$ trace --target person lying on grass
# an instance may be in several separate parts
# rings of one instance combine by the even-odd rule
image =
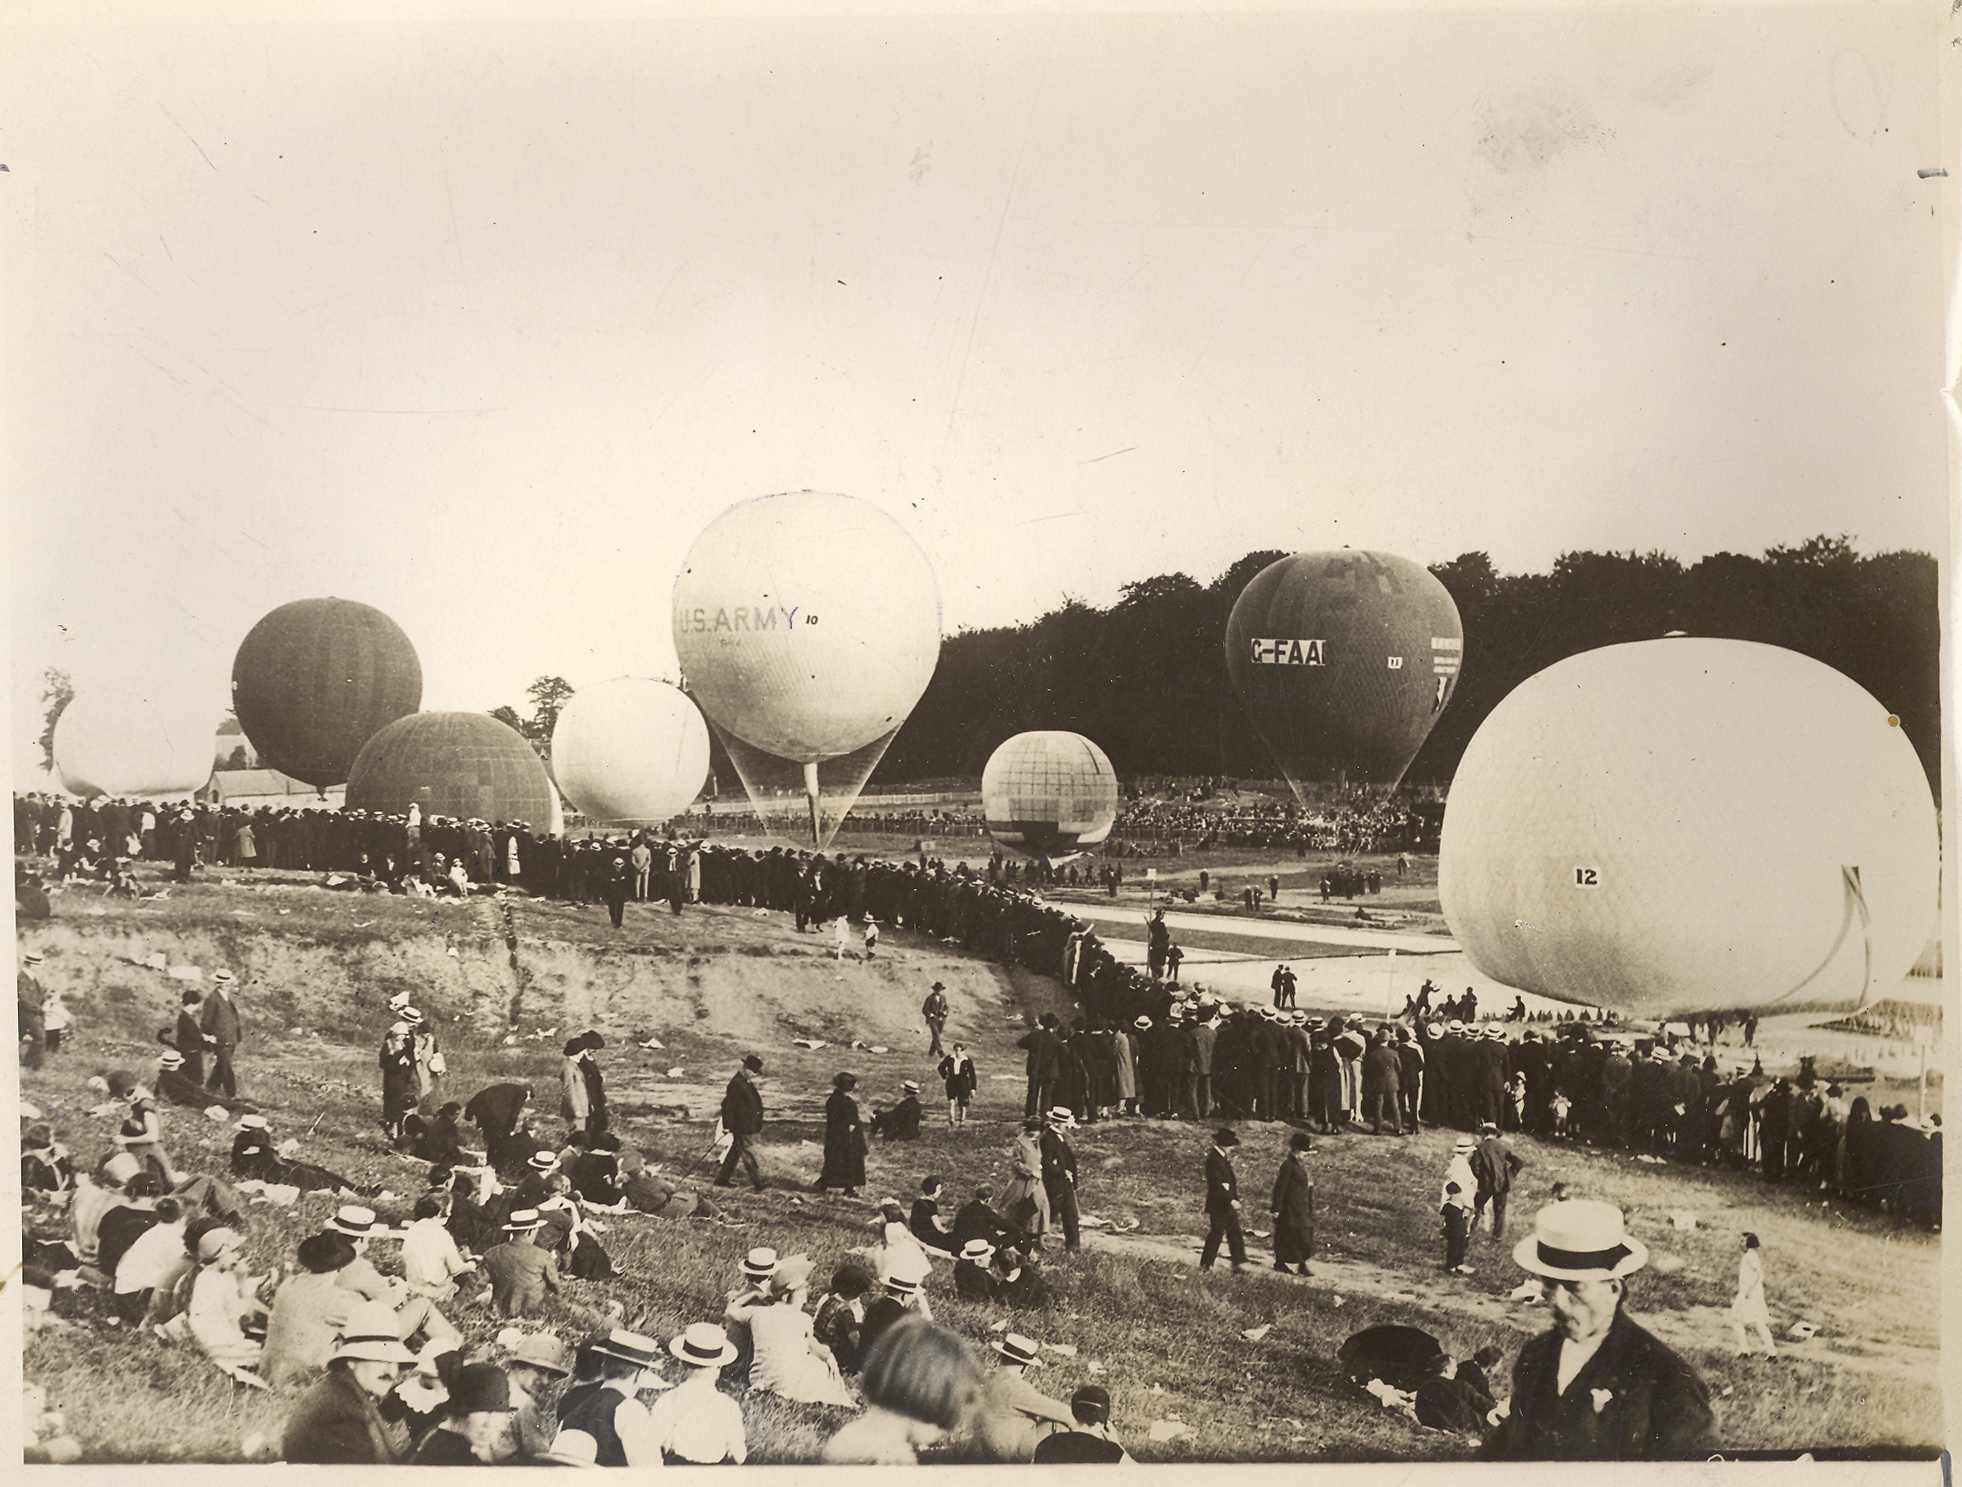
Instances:
[[[348,1179],[317,1165],[301,1161],[288,1160],[280,1154],[268,1121],[262,1114],[242,1114],[234,1127],[235,1135],[230,1157],[231,1173],[236,1177],[298,1188],[303,1191],[362,1192]]]

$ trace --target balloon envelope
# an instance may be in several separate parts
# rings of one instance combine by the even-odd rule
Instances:
[[[1230,612],[1224,645],[1229,676],[1255,728],[1304,804],[1315,785],[1395,787],[1451,697],[1463,657],[1463,630],[1455,605],[1442,583],[1416,562],[1392,555],[1349,550],[1294,555],[1271,564],[1252,579]]]
[[[383,726],[418,710],[423,682],[417,653],[405,633],[381,611],[354,601],[322,597],[285,604],[264,616],[248,634],[235,657],[232,680],[233,706],[243,729],[266,764],[319,788],[346,781],[360,748]]]
[[[81,796],[184,796],[204,786],[212,773],[216,748],[217,719],[198,704],[112,690],[83,690],[70,700],[57,720],[53,741],[55,767],[65,789]]]
[[[560,812],[553,784],[531,745],[516,731],[486,714],[463,712],[416,713],[381,728],[362,749],[347,782],[345,807],[392,814],[405,813],[413,801],[425,813],[494,823],[523,821],[539,832],[556,831]]]
[[[552,742],[553,773],[561,790],[578,810],[597,820],[642,823],[663,823],[686,809],[699,793],[708,774],[710,746],[707,727],[696,705],[671,682],[624,676],[581,689],[564,705],[556,720]]]
[[[1108,757],[1092,740],[1067,731],[1033,731],[1012,736],[994,751],[984,768],[981,786],[986,827],[995,841],[1014,850],[1045,859],[1068,855],[1104,842],[1114,821],[1118,802],[1117,782]]]
[[[1449,925],[1477,968],[1501,983],[1558,998],[1614,1006],[1651,1016],[1772,1006],[1849,1003],[1893,989],[1924,950],[1938,907],[1938,827],[1930,789],[1914,749],[1877,700],[1833,668],[1783,648],[1731,640],[1673,638],[1600,648],[1562,661],[1522,683],[1486,719],[1468,747],[1450,788],[1440,845],[1439,890]]]
[[[872,504],[850,496],[806,491],[761,497],[732,506],[700,533],[675,583],[673,622],[675,647],[691,694],[712,722],[758,750],[802,763],[850,754],[902,725],[932,676],[940,648],[938,584],[924,553],[899,524]]]

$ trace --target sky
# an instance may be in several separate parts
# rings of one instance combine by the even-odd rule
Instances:
[[[332,594],[379,606],[415,641],[428,709],[518,707],[532,678],[673,674],[668,595],[694,535],[731,503],[782,489],[847,491],[895,515],[934,565],[945,630],[1028,622],[1068,597],[1109,605],[1127,582],[1175,570],[1208,582],[1249,550],[1369,547],[1432,563],[1481,549],[1504,571],[1541,571],[1568,549],[1758,552],[1822,532],[1947,555],[1943,230],[1960,177],[1940,178],[1937,7],[1588,8],[721,15],[649,8],[312,5],[272,22],[218,6],[16,4],[0,35],[0,413],[9,541],[13,769],[33,767],[42,671],[226,704],[232,654],[257,618],[288,600]]]

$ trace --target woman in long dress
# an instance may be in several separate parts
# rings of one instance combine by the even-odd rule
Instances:
[[[1769,1325],[1770,1320],[1764,1288],[1765,1280],[1758,1236],[1747,1231],[1743,1236],[1743,1248],[1739,1265],[1738,1288],[1730,1310],[1730,1318],[1736,1338],[1738,1356],[1748,1354],[1747,1327],[1754,1327],[1762,1340],[1767,1357],[1777,1356]]]
[[[801,1402],[850,1407],[854,1404],[830,1349],[815,1339],[812,1318],[804,1309],[809,1290],[810,1261],[800,1256],[781,1261],[763,1297],[730,1307],[729,1316],[749,1325],[753,1348],[748,1386]]]
[[[399,1020],[390,1026],[380,1051],[379,1060],[382,1079],[384,1130],[391,1142],[402,1140],[405,1119],[417,1108],[420,1098],[416,1076],[415,1048],[410,1024]]]
[[[1290,1149],[1279,1168],[1271,1200],[1275,1221],[1274,1236],[1274,1269],[1307,1276],[1314,1247],[1314,1183],[1302,1160],[1303,1155],[1313,1151],[1312,1138],[1305,1132],[1298,1132],[1291,1138]]]
[[[856,1087],[856,1075],[841,1072],[834,1077],[834,1090],[827,1100],[823,1168],[814,1186],[819,1193],[842,1188],[846,1196],[856,1196],[865,1182],[865,1159],[867,1144],[858,1106],[851,1093]]]
[[[1023,1129],[1010,1148],[1011,1176],[1002,1194],[1001,1213],[1021,1233],[1038,1240],[1050,1229],[1051,1215],[1047,1192],[1042,1180],[1042,1165],[1040,1145],[1041,1118],[1025,1120]],[[1025,1199],[1033,1202],[1033,1217],[1026,1217]]]

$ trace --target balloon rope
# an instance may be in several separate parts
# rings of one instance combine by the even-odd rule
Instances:
[[[1801,981],[1772,1001],[1785,1001],[1795,996],[1821,974],[1834,959],[1845,941],[1856,912],[1861,923],[1865,948],[1865,967],[1859,1003],[1860,1008],[1867,1004],[1870,988],[1872,965],[1870,914],[1860,883],[1858,866],[1842,866],[1844,909],[1839,933],[1819,965]]]
[[[817,760],[804,762],[803,768],[805,789],[809,806],[813,845],[821,849],[824,843],[820,820],[820,791]]]

